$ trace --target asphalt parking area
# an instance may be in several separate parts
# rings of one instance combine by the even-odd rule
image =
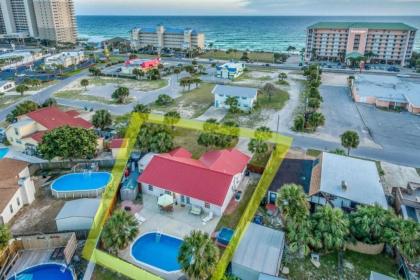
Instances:
[[[383,110],[371,105],[361,104],[357,104],[357,105],[362,116],[370,130],[374,141],[384,147],[397,147],[403,149],[414,149],[418,151],[420,150],[420,116],[417,116],[405,111],[403,112],[396,112]]]

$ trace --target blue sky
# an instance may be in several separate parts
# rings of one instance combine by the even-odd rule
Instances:
[[[74,0],[76,7],[76,13],[80,15],[397,15],[420,15],[420,0]]]

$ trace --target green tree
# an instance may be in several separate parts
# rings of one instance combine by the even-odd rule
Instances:
[[[340,136],[341,138],[341,143],[343,147],[347,149],[347,154],[350,155],[350,150],[353,148],[357,148],[360,142],[359,135],[354,131],[346,131]]]
[[[41,85],[41,81],[38,79],[33,79],[32,81],[31,79],[31,84],[29,84],[33,87],[36,87]]]
[[[241,111],[239,107],[239,100],[237,96],[228,96],[225,101],[225,103],[228,107],[229,105],[229,112],[235,114],[235,113],[239,113]]]
[[[289,53],[296,50],[296,47],[290,45],[289,47],[288,45],[287,52]]]
[[[145,74],[144,71],[139,68],[134,68],[132,73],[134,74],[132,75],[135,75],[137,80],[140,80],[143,76],[144,78]]]
[[[188,87],[188,91],[192,90],[191,89],[191,85],[193,84],[193,79],[190,77],[185,77],[181,78],[181,79],[179,83],[181,87],[182,86],[185,91],[185,88]]]
[[[57,101],[53,98],[51,97],[47,99],[42,103],[42,107],[50,107],[55,106],[57,105]]]
[[[110,113],[106,110],[100,110],[96,111],[92,118],[92,123],[95,127],[100,129],[103,130],[108,127],[112,124],[112,118]]]
[[[20,85],[18,85],[15,90],[17,90],[15,91],[21,94],[22,97],[25,94],[23,93],[29,90],[28,86],[27,86],[23,84]]]
[[[174,99],[172,98],[168,95],[164,94],[160,94],[155,102],[156,105],[161,106],[165,106],[170,105],[174,103]]]
[[[190,235],[185,238],[180,248],[178,260],[184,273],[188,276],[189,279],[196,280],[200,280],[209,279],[213,273],[219,260],[219,250],[218,248],[211,239],[208,234],[200,231],[193,230]]]
[[[308,101],[308,107],[313,111],[315,111],[320,108],[321,103],[320,99],[316,98],[309,98]]]
[[[385,209],[378,205],[373,206],[358,206],[357,210],[349,214],[350,230],[351,236],[355,239],[362,242],[370,244],[376,244],[381,243],[386,241],[385,238],[387,228],[389,228],[391,221],[394,217],[390,211]]]
[[[88,84],[89,86],[89,80],[87,79],[83,79],[80,81],[81,87],[82,85],[85,89],[86,92],[87,89]]]
[[[271,130],[267,127],[262,126],[264,127],[261,127],[257,128],[254,134],[254,138],[249,141],[248,146],[248,150],[253,153],[255,153],[259,155],[266,153],[268,150],[268,145],[266,141],[271,138],[272,134]]]
[[[162,125],[152,124],[144,124],[140,130],[140,132],[138,136],[137,143],[140,149],[145,152],[163,153],[171,151],[174,148],[173,137],[166,127]]]
[[[241,57],[240,60],[248,62],[249,61],[248,52],[243,52]]]
[[[197,78],[193,78],[191,81],[191,83],[194,83],[197,89],[198,87],[199,89],[199,86],[202,81],[201,79]]]
[[[119,209],[118,208],[108,220],[105,225],[102,232],[101,239],[103,246],[110,252],[115,254],[119,250],[126,248],[134,239],[137,235],[139,230],[138,227],[138,223],[134,216],[126,211]]]
[[[390,228],[387,232],[387,237],[388,243],[397,248],[400,253],[407,258],[412,261],[416,262],[420,261],[420,224],[414,221],[410,220],[403,220],[400,218],[394,218]]]
[[[271,83],[266,83],[263,88],[263,90],[269,97],[269,101],[271,101],[273,95],[276,91],[277,90],[275,86]]]
[[[130,93],[128,88],[126,87],[120,87],[114,91],[112,95],[112,98],[116,100],[116,102],[121,104],[125,103]]]
[[[93,130],[83,128],[66,126],[61,126],[63,127],[56,128],[48,132],[44,135],[41,143],[38,147],[38,150],[44,159],[50,160],[56,157],[73,160],[74,159],[78,159],[93,158],[96,151],[97,143],[97,137]]]
[[[281,214],[283,218],[286,222],[291,221],[295,223],[298,223],[306,219],[309,215],[309,204],[305,193],[302,186],[294,184],[284,184],[277,192],[277,197],[276,204],[279,209]]]
[[[314,129],[315,129],[319,126],[323,126],[325,123],[325,118],[323,114],[318,112],[313,112],[315,113],[311,113],[308,118],[308,124]]]
[[[1,250],[8,246],[9,241],[12,237],[12,236],[7,226],[5,225],[0,225],[0,250]]]
[[[11,113],[8,114],[6,118],[7,122],[11,123],[15,121],[18,116],[23,115],[30,112],[37,110],[39,106],[38,105],[38,104],[32,101],[26,101],[19,104],[13,109]]]
[[[178,81],[179,75],[181,73],[181,69],[178,67],[177,66],[174,70],[174,75],[175,73]]]
[[[164,123],[169,126],[173,129],[174,129],[174,125],[178,123],[179,122],[181,118],[180,114],[176,111],[168,111],[164,116]]]
[[[304,116],[299,114],[300,115],[296,115],[296,118],[295,116],[294,121],[293,130],[298,132],[302,132],[304,130],[305,126],[305,120]]]
[[[313,237],[313,246],[317,249],[322,251],[327,252],[344,249],[346,238],[349,232],[349,222],[343,211],[339,208],[334,208],[327,204],[321,207],[317,207],[315,213],[311,216]]]
[[[288,244],[289,249],[291,253],[297,253],[299,257],[307,256],[310,252],[310,247],[314,242],[312,231],[312,225],[308,215],[302,221],[296,222],[291,220],[290,219],[286,225],[286,232],[287,232],[286,236]]]
[[[285,72],[281,72],[278,76],[279,80],[282,81],[286,80],[288,76],[287,75]]]

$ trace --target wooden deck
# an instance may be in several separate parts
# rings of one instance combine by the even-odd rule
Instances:
[[[51,255],[54,250],[55,249],[43,249],[41,250],[24,250],[20,251],[20,257],[10,271],[10,272],[7,278],[12,277],[14,274],[19,272],[29,267],[48,262],[50,262],[50,258]],[[58,262],[59,263],[64,261],[57,261],[51,261],[52,262]]]

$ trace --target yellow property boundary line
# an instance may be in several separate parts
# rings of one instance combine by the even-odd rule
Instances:
[[[125,136],[126,149],[120,149],[114,166],[112,170],[113,180],[107,187],[102,195],[101,203],[96,214],[83,251],[83,257],[89,261],[96,263],[133,279],[150,280],[161,279],[161,278],[143,269],[117,257],[96,248],[104,225],[111,213],[111,208],[117,196],[117,191],[125,168],[129,157],[135,145],[140,128],[144,123],[167,124],[167,120],[162,115],[133,113]],[[275,148],[271,155],[264,172],[237,226],[234,230],[234,234],[223,254],[212,277],[213,280],[220,280],[223,276],[228,265],[231,260],[239,242],[255,214],[273,179],[292,143],[292,138],[274,133],[272,133],[264,140],[276,144]],[[216,130],[217,133],[239,136],[239,137],[251,139],[255,137],[255,130],[244,128],[234,128],[222,125],[219,125]],[[203,131],[203,122],[187,119],[181,119],[176,123],[171,125],[182,128]]]

